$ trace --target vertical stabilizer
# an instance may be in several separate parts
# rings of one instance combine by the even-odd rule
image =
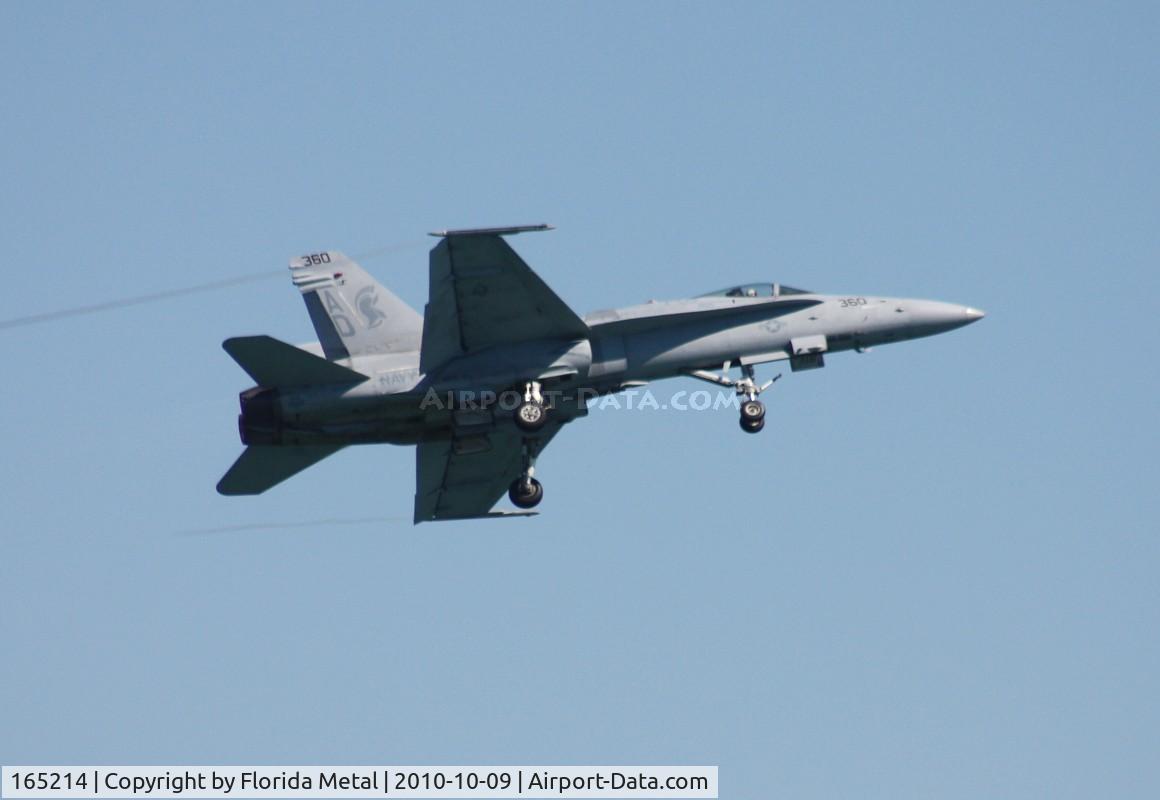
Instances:
[[[356,263],[338,251],[326,251],[303,256],[290,261],[292,281],[300,289],[327,359],[335,360],[357,356],[419,351],[423,318],[398,297],[377,282]]]

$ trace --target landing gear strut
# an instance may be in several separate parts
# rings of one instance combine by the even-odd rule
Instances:
[[[527,438],[524,442],[522,458],[523,466],[521,477],[517,478],[509,487],[508,493],[510,501],[516,506],[522,509],[532,509],[542,501],[544,493],[542,484],[533,477],[534,471],[534,464],[538,449],[538,442]]]
[[[720,375],[702,370],[694,370],[686,373],[693,377],[720,385],[734,387],[740,399],[740,428],[749,433],[757,433],[764,428],[766,410],[764,404],[756,398],[780,378],[780,374],[760,386],[756,383],[754,366],[745,364],[741,364],[742,378],[735,380],[728,377],[728,371],[732,363],[727,361],[724,365],[724,374]]]
[[[743,377],[735,383],[737,394],[744,398],[740,404],[740,426],[743,431],[750,433],[759,433],[764,427],[766,410],[764,404],[757,399],[758,395],[772,384],[777,378],[760,387],[756,384],[754,367],[750,365],[742,365]]]
[[[547,422],[547,410],[544,406],[539,383],[531,380],[525,386],[524,399],[516,408],[514,412],[514,421],[521,430],[528,433],[534,433],[540,430]]]

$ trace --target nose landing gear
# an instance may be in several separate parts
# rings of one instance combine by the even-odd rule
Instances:
[[[760,386],[756,383],[754,366],[750,365],[742,365],[743,377],[734,384],[738,395],[744,398],[740,404],[740,428],[747,433],[758,433],[764,428],[766,410],[764,404],[757,399],[758,395],[770,387],[774,382],[780,378],[780,374],[766,383]]]
[[[758,433],[764,428],[766,410],[764,404],[756,398],[782,377],[780,374],[760,385],[756,383],[754,366],[745,364],[741,364],[742,378],[735,380],[728,377],[728,371],[733,362],[725,362],[722,375],[700,370],[694,370],[686,373],[693,377],[720,385],[734,387],[737,395],[742,398],[740,405],[740,428],[747,433]]]

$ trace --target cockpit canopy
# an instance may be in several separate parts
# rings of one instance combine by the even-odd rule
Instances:
[[[773,298],[791,295],[814,294],[812,292],[776,283],[752,283],[699,295],[703,297],[736,297]]]

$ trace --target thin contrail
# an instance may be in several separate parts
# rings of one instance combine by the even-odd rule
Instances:
[[[24,326],[73,317],[86,315],[165,300],[197,293],[212,291],[284,275],[287,270],[266,270],[261,272],[180,288],[68,308],[8,319],[0,321],[0,330]],[[419,247],[419,243],[413,241],[389,245],[352,256],[356,260],[367,260],[389,253],[402,251]]]
[[[283,274],[282,270],[257,273],[213,282],[88,305],[74,307],[4,320],[0,320],[0,330],[34,324],[71,317],[85,315],[163,300],[196,293],[210,291],[264,279]]]
[[[266,522],[239,524],[207,528],[180,530],[174,533],[181,535],[191,535],[225,533],[258,530],[266,530],[308,528],[326,525],[360,525],[410,521],[400,517],[369,517],[365,518],[334,518],[294,522]]]

